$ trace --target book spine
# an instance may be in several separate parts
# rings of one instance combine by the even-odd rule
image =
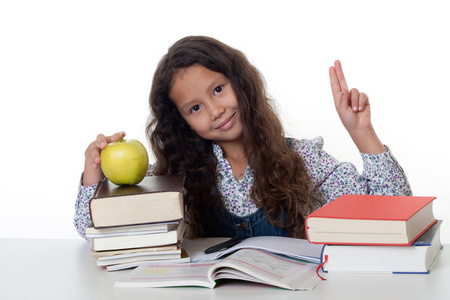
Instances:
[[[305,219],[304,223],[305,233],[306,239],[311,243],[309,236],[309,231],[308,233],[309,228],[308,223],[309,216],[308,215]]]
[[[103,185],[105,184],[106,179],[104,179],[97,183],[97,185],[92,197],[89,202],[89,211],[91,222],[93,226],[93,227],[97,229],[97,228],[94,222],[94,216],[92,212],[92,201],[96,199],[98,195],[98,192]]]

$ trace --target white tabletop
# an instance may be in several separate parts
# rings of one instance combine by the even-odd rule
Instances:
[[[430,274],[421,274],[327,274],[327,281],[323,281],[312,291],[291,291],[258,284],[234,281],[223,281],[213,289],[194,287],[156,288],[118,288],[113,286],[116,279],[126,277],[130,270],[108,272],[103,268],[97,267],[91,254],[89,244],[83,240],[0,239],[0,299],[78,299],[82,300],[95,299],[157,299],[181,299],[185,300],[194,299],[322,299],[365,299],[396,299],[431,299],[435,300],[450,299],[450,256],[447,244]]]

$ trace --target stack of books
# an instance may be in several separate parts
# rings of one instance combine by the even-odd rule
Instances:
[[[443,247],[440,238],[440,226],[443,220],[436,220],[433,211],[434,197],[357,195],[344,195],[325,205],[308,216],[305,220],[306,235],[309,243],[324,244],[321,257],[323,272],[370,273],[429,273]]]
[[[184,214],[183,191],[183,175],[147,176],[140,184],[132,186],[118,186],[106,180],[99,183],[90,202],[90,211],[92,223],[91,227],[86,228],[86,236],[90,239],[92,254],[97,260],[97,265],[104,267],[110,271],[132,268],[142,264],[152,264],[189,262],[190,258],[185,251],[180,247],[186,230],[186,225],[183,220]]]

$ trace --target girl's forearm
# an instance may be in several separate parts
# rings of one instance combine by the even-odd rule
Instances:
[[[385,148],[378,137],[372,126],[370,128],[355,130],[349,133],[353,141],[358,149],[361,153],[373,154],[377,154],[385,152]]]

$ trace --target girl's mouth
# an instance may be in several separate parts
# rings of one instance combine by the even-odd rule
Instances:
[[[227,130],[233,126],[235,122],[236,112],[228,118],[217,127],[216,128],[216,129],[221,130]]]

